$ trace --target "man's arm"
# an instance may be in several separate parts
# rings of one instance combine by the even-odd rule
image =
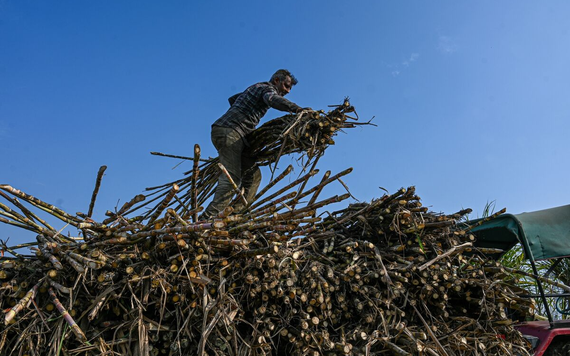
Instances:
[[[277,92],[270,90],[263,95],[264,101],[270,106],[275,109],[282,111],[295,113],[302,110],[302,108],[296,104],[292,102],[281,96]]]

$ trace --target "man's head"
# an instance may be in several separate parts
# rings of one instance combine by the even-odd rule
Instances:
[[[280,69],[273,74],[270,80],[270,82],[276,86],[280,95],[284,96],[288,94],[293,86],[298,83],[297,79],[286,69]]]

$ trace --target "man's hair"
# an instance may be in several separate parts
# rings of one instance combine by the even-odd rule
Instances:
[[[272,76],[270,80],[272,83],[276,80],[274,79],[279,79],[280,82],[285,81],[286,77],[290,77],[292,86],[297,84],[299,82],[298,81],[288,70],[284,69],[278,69]]]

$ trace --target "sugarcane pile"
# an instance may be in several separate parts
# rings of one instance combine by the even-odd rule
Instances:
[[[321,212],[350,198],[350,193],[320,198],[324,188],[340,181],[351,169],[333,175],[327,170],[316,184],[309,184],[319,175],[315,167],[286,183],[293,167],[289,166],[258,193],[252,202],[244,202],[236,186],[236,200],[213,220],[199,221],[196,217],[204,202],[205,181],[200,179],[199,159],[194,159],[194,168],[185,181],[187,192],[174,182],[153,191],[162,193],[147,201],[148,196],[138,195],[99,223],[91,217],[104,170],[100,169],[88,212],[71,214],[8,185],[0,185],[0,221],[36,233],[35,241],[14,247],[1,240],[3,255],[0,271],[0,305],[5,314],[0,327],[0,355],[434,355],[529,355],[526,342],[514,328],[504,308],[517,309],[522,317],[533,315],[532,303],[518,296],[524,292],[503,282],[504,268],[483,258],[487,251],[474,249],[471,227],[461,224],[469,210],[449,215],[431,212],[422,205],[413,186],[365,203],[353,203],[331,213]],[[77,237],[64,234],[38,215],[38,209],[77,230]],[[33,249],[33,256],[22,252],[23,248]]]

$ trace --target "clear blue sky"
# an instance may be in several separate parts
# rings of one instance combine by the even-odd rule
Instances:
[[[95,219],[149,187],[179,178],[192,165],[185,163],[173,170],[178,161],[149,155],[153,151],[191,156],[194,143],[201,144],[204,156],[217,155],[209,139],[210,124],[227,110],[227,98],[254,83],[267,80],[276,69],[289,68],[300,80],[288,98],[300,105],[322,110],[348,96],[363,121],[373,117],[378,127],[357,128],[339,136],[320,163],[321,171],[330,169],[335,173],[352,166],[355,171],[345,179],[355,197],[364,201],[383,195],[380,186],[391,191],[414,184],[423,203],[433,210],[451,213],[470,206],[478,216],[488,201],[496,201],[496,210],[506,207],[512,214],[570,204],[568,151],[570,126],[570,1],[285,1],[54,1],[0,0],[0,183],[6,183],[73,213],[87,210],[99,166],[108,165],[95,210]],[[33,240],[35,236],[1,224],[0,239],[11,238],[10,243]],[[271,110],[265,120],[281,115]]]

